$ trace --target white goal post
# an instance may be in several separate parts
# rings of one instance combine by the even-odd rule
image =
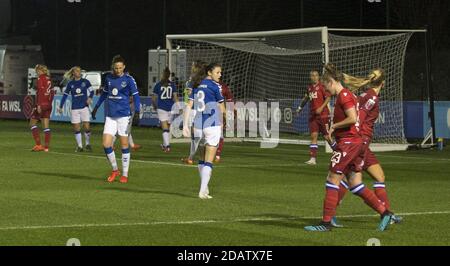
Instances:
[[[358,76],[365,76],[372,69],[378,67],[385,69],[387,76],[386,85],[381,94],[380,116],[375,129],[374,141],[371,147],[376,151],[399,150],[406,150],[408,144],[405,137],[403,123],[403,78],[406,49],[410,38],[414,33],[423,33],[427,30],[346,29],[321,27],[269,31],[214,34],[166,35],[166,48],[168,52],[168,65],[172,65],[171,49],[182,49],[187,51],[187,62],[198,60],[209,62],[219,62],[224,66],[223,79],[232,90],[237,101],[247,102],[252,101],[278,102],[282,113],[279,130],[292,138],[292,133],[307,136],[308,132],[307,111],[298,116],[293,113],[306,92],[309,82],[309,71],[322,69],[324,63],[332,62],[345,73]],[[342,35],[342,32],[359,32],[358,36]],[[186,63],[186,76],[190,75],[190,64]],[[309,143],[303,140],[298,143]]]

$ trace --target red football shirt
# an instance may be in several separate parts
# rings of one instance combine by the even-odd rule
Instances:
[[[226,102],[234,102],[234,98],[232,93],[230,89],[225,83],[221,82],[220,83],[220,89],[221,93],[224,98]]]
[[[366,136],[371,139],[373,136],[373,132],[375,123],[379,116],[379,97],[373,89],[368,89],[365,93],[358,97],[359,105],[360,132],[362,136]]]
[[[36,97],[36,105],[39,106],[51,106],[53,101],[54,93],[51,81],[49,77],[45,75],[40,75],[37,82]]]
[[[348,89],[345,88],[337,95],[335,104],[334,113],[333,123],[337,123],[342,121],[346,119],[345,111],[351,108],[355,108],[358,112],[358,104],[357,97]],[[358,138],[360,137],[359,133],[358,124],[354,124],[349,127],[336,129],[334,132],[336,139],[338,140],[342,138]]]
[[[317,85],[310,85],[308,88],[308,93],[310,100],[310,115],[313,116],[319,116],[315,114],[316,110],[322,106],[327,98],[331,96],[326,90],[324,86],[324,85],[319,82]],[[326,106],[323,110],[323,112],[319,115],[322,117],[328,117],[330,112],[329,111],[328,106]]]

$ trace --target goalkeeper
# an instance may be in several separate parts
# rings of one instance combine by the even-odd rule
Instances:
[[[324,85],[320,81],[320,76],[318,70],[312,70],[310,73],[311,84],[308,88],[308,92],[302,100],[297,110],[297,114],[301,112],[308,101],[310,101],[309,128],[311,136],[310,155],[310,160],[304,163],[311,165],[317,165],[318,141],[319,131],[326,139],[328,135],[329,120],[330,118],[330,112],[328,105],[331,99],[331,95],[326,91]],[[332,141],[327,139],[328,143]]]

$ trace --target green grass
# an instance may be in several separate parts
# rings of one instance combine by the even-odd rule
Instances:
[[[387,232],[376,232],[379,217],[358,198],[348,195],[338,213],[346,227],[329,233],[304,232],[303,227],[320,220],[329,155],[320,153],[318,166],[312,167],[301,164],[308,159],[307,146],[281,145],[275,149],[261,150],[257,144],[243,143],[226,143],[222,163],[216,165],[210,187],[214,200],[202,201],[197,198],[199,179],[196,167],[183,166],[179,161],[188,151],[188,144],[174,144],[172,153],[164,155],[159,148],[160,131],[156,129],[134,128],[133,134],[136,141],[144,146],[143,150],[132,154],[132,160],[129,184],[109,184],[104,180],[111,170],[101,147],[101,124],[93,127],[93,153],[74,154],[75,143],[69,124],[52,124],[53,135],[51,152],[35,154],[29,151],[33,143],[26,121],[0,121],[0,146],[2,150],[0,165],[2,169],[0,207],[0,245],[64,245],[69,238],[79,238],[82,245],[308,245],[365,245],[369,238],[379,238],[383,245],[450,245],[450,150],[378,153],[388,178],[388,189],[393,209],[398,213],[406,213],[403,224],[391,226]],[[372,184],[367,178],[366,184]]]

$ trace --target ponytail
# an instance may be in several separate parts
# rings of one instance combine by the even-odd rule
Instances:
[[[354,92],[364,87],[379,87],[385,80],[385,74],[383,69],[374,69],[376,70],[372,70],[370,74],[366,77],[355,77],[350,75],[344,74],[343,75],[344,78],[343,81],[345,84],[350,90]]]

